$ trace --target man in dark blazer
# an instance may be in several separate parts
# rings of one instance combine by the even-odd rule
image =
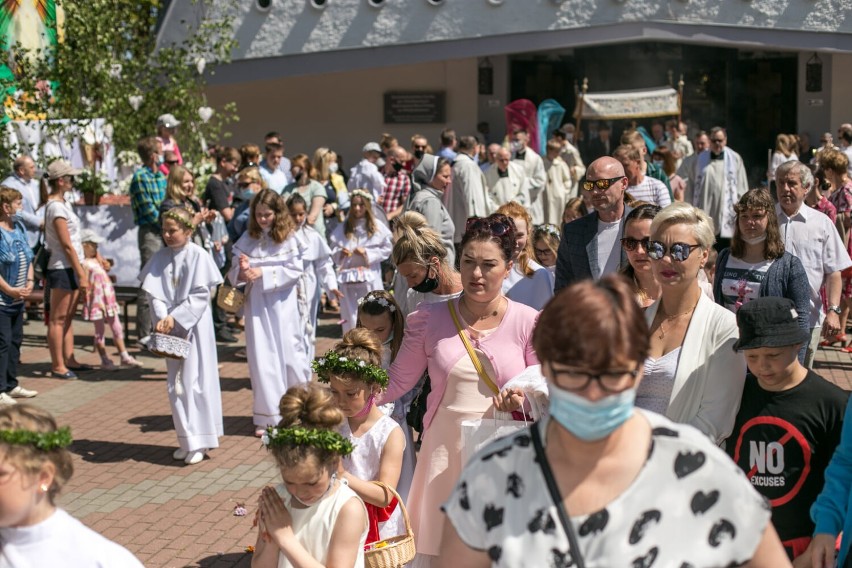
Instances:
[[[598,128],[598,136],[589,140],[581,150],[585,150],[583,153],[583,158],[587,163],[596,160],[601,157],[610,156],[618,144],[613,144],[610,138],[612,132],[606,123],[601,123]]]
[[[624,195],[628,182],[622,165],[612,157],[602,157],[589,165],[581,191],[590,191],[594,212],[564,225],[557,256],[555,290],[559,290],[577,281],[588,278],[596,280],[606,274],[615,272],[627,262],[620,241],[623,231],[624,218],[632,209],[624,205]]]

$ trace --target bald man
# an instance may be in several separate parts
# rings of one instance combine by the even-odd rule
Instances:
[[[589,164],[585,179],[581,185],[581,192],[590,194],[594,212],[564,225],[557,257],[555,290],[559,290],[577,281],[588,278],[598,280],[604,275],[616,272],[626,263],[626,257],[620,245],[625,217],[632,209],[624,204],[624,196],[628,183],[622,164],[612,157],[602,157]]]
[[[530,197],[529,184],[522,165],[511,161],[511,154],[508,149],[501,147],[498,151],[494,166],[485,172],[485,176],[490,196],[492,200],[497,207],[509,202],[514,201],[526,207],[530,207]]]

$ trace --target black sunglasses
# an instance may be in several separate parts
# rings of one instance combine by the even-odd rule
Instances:
[[[491,220],[488,218],[469,218],[466,224],[465,232],[480,230],[485,230],[490,232],[493,236],[498,237],[505,235],[511,228],[509,224],[502,221],[495,220]]]
[[[621,239],[621,245],[624,250],[633,252],[632,251],[636,250],[637,246],[641,245],[646,252],[649,250],[649,243],[650,239],[648,237],[641,239],[636,239],[632,237],[625,237]]]
[[[585,179],[582,184],[583,189],[586,191],[591,191],[595,188],[602,190],[606,190],[615,182],[622,180],[626,176],[620,176],[612,178],[606,179],[591,180]]]
[[[662,242],[656,241],[651,241],[648,243],[647,254],[653,260],[661,260],[666,254],[670,255],[673,261],[678,262],[683,262],[689,257],[694,249],[702,247],[698,244],[690,244],[677,242],[672,244],[668,249]]]

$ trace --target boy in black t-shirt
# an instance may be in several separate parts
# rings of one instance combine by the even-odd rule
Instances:
[[[733,431],[726,443],[726,449],[756,488],[772,504],[772,521],[791,560],[803,554],[809,543],[815,527],[808,512],[823,486],[825,470],[839,442],[848,393],[800,364],[797,355],[801,346],[809,340],[809,334],[798,326],[794,303],[787,298],[762,297],[743,305],[737,314],[740,337],[733,349],[744,352],[749,370]]]

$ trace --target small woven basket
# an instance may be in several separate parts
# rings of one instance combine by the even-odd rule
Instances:
[[[186,339],[166,334],[156,333],[152,333],[148,345],[148,350],[152,353],[162,357],[174,359],[184,359],[189,355],[191,343]]]
[[[392,493],[397,499],[398,506],[401,510],[405,526],[406,534],[384,539],[387,545],[381,548],[373,549],[365,552],[365,567],[370,568],[401,568],[414,558],[416,551],[413,532],[407,510],[399,494],[391,487],[379,482],[373,482]]]

